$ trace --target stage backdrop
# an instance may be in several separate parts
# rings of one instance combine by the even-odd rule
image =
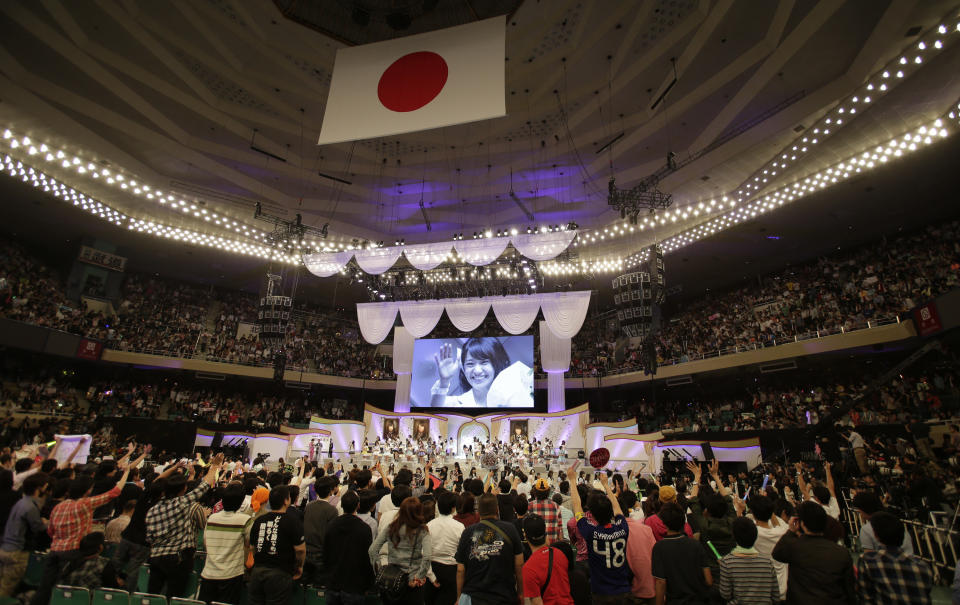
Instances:
[[[556,445],[565,440],[570,454],[576,456],[576,451],[585,447],[585,429],[589,420],[588,403],[559,413],[535,414],[522,413],[510,414],[491,414],[474,417],[453,413],[428,414],[420,413],[393,413],[369,405],[365,407],[364,417],[365,433],[370,444],[383,435],[385,421],[396,427],[400,435],[405,437],[416,431],[416,421],[428,421],[430,436],[436,438],[452,439],[459,453],[463,445],[471,444],[475,435],[485,440],[487,434],[492,439],[508,440],[512,422],[525,421],[528,436],[538,439],[551,439]]]
[[[312,416],[309,425],[309,429],[322,429],[330,432],[330,437],[333,440],[335,456],[344,454],[349,451],[351,441],[355,442],[355,447],[359,450],[362,446],[365,434],[365,428],[364,423],[358,421],[325,419],[317,416]]]

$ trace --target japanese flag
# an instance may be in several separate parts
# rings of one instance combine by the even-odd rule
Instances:
[[[338,50],[318,144],[325,144],[386,136],[505,116],[505,17],[501,16],[455,27],[362,46],[342,48]]]

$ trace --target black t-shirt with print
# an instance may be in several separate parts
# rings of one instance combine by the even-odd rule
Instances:
[[[279,569],[294,574],[296,560],[294,548],[304,543],[303,525],[296,516],[272,512],[263,515],[255,520],[251,528],[250,541],[254,551],[254,565]]]
[[[501,531],[496,531],[484,522],[477,523],[466,528],[462,534],[455,557],[457,563],[465,565],[465,578],[462,592],[472,597],[474,603],[512,603],[517,602],[515,566],[515,555],[523,553],[521,538],[515,526],[507,521],[488,520]]]

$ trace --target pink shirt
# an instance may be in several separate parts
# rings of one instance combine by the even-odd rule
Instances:
[[[651,528],[656,541],[660,541],[666,536],[667,528],[658,515],[652,515],[645,518],[643,522],[646,526]],[[684,530],[687,536],[692,538],[693,534],[692,529],[688,523],[685,523]]]
[[[656,541],[652,529],[639,520],[627,518],[629,533],[627,544],[627,562],[633,574],[631,589],[632,596],[643,599],[656,597],[654,578],[652,574],[652,551]]]

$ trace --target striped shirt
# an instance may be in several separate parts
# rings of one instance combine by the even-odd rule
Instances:
[[[780,601],[780,591],[777,577],[771,560],[766,555],[752,554],[745,555],[730,553],[720,560],[719,592],[724,601],[734,603],[738,605],[767,605]]]
[[[233,578],[243,574],[245,554],[244,545],[244,527],[250,519],[249,515],[237,512],[223,511],[213,514],[208,518],[204,535],[204,546],[207,557],[200,577],[211,580],[220,580]]]

